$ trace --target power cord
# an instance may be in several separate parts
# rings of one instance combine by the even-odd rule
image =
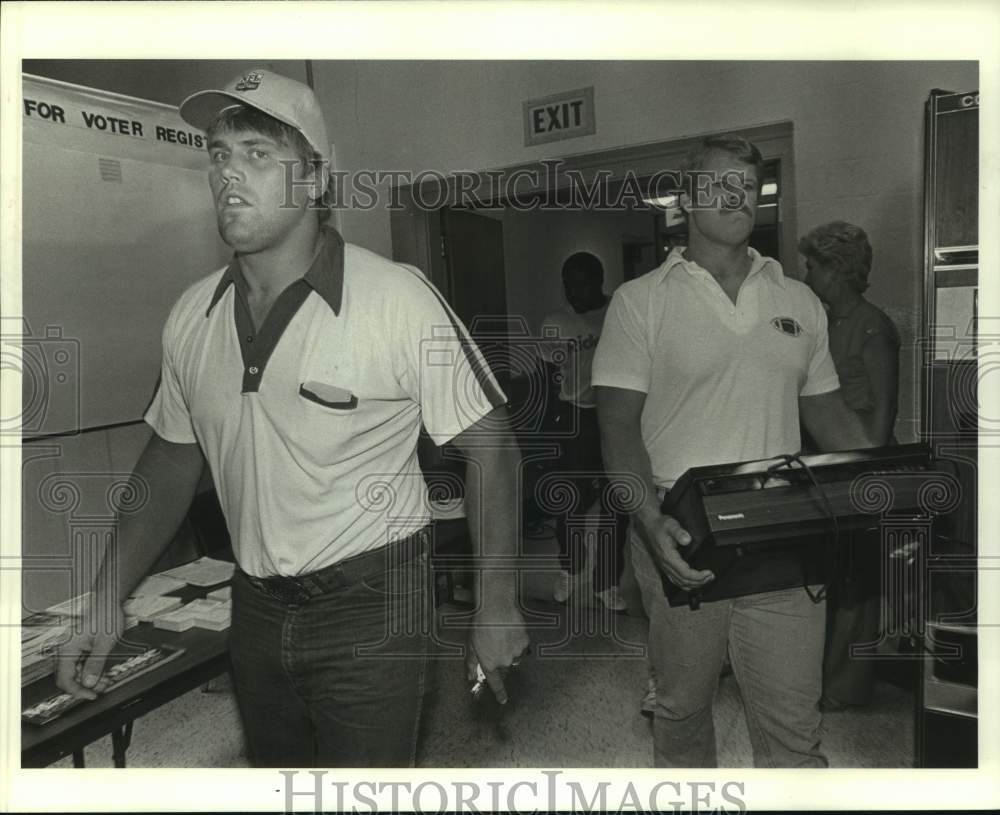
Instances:
[[[767,468],[767,473],[771,474],[786,468],[791,470],[794,464],[798,464],[816,489],[822,501],[825,512],[833,527],[833,539],[828,538],[825,544],[823,557],[826,570],[826,584],[815,594],[809,586],[805,561],[806,556],[803,549],[802,559],[803,587],[813,602],[818,603],[826,598],[829,586],[836,584],[840,577],[840,529],[838,520],[828,497],[809,466],[802,459],[800,454],[780,454],[779,462]],[[853,572],[853,554],[849,545],[847,554],[848,560],[847,574]]]

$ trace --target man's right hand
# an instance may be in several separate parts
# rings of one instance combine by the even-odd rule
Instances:
[[[56,658],[56,684],[59,689],[79,698],[94,699],[107,687],[108,681],[103,675],[105,663],[108,655],[124,630],[124,617],[120,606],[116,605],[111,612],[112,632],[105,631],[107,620],[102,621],[105,625],[100,625],[90,612],[85,613],[79,622],[80,628],[66,644],[60,648]]]
[[[671,516],[657,512],[653,513],[639,513],[634,516],[636,531],[642,539],[655,564],[678,588],[688,591],[702,588],[716,578],[710,570],[695,570],[688,565],[679,552],[678,547],[690,545],[691,539],[689,533]]]

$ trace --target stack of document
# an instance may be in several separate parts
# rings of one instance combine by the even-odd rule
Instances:
[[[54,669],[53,655],[57,647],[67,641],[71,636],[74,619],[68,615],[53,614],[47,611],[35,613],[22,620],[21,657],[21,682],[22,686],[53,673]]]
[[[178,632],[187,630],[196,627],[219,631],[227,629],[230,625],[231,619],[231,601],[207,599],[194,600],[169,612],[153,620],[154,626],[160,629]]]
[[[43,611],[31,614],[21,619],[21,661],[22,669],[21,682],[22,686],[54,673],[54,655],[58,647],[67,642],[71,637],[76,624],[90,598],[90,593],[66,600]]]
[[[156,573],[143,580],[135,589],[132,593],[132,597],[147,596],[160,596],[184,588],[187,584],[182,580],[166,576],[160,573]]]
[[[208,557],[203,557],[189,563],[161,572],[159,576],[171,578],[182,581],[187,584],[202,587],[206,587],[227,582],[231,579],[235,570],[235,563],[219,560]]]
[[[125,618],[126,626],[130,627],[141,622],[153,622],[157,618],[181,606],[182,602],[181,598],[155,595],[140,595],[131,597],[123,606],[123,611]]]

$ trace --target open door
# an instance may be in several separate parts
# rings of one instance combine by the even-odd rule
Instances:
[[[507,361],[507,307],[503,244],[503,226],[499,219],[456,208],[440,209],[441,248],[444,259],[446,287],[442,292],[478,344],[502,387],[509,385],[509,365]]]
[[[471,331],[476,318],[506,316],[506,284],[504,267],[502,222],[497,219],[477,214],[468,210],[446,208],[441,210],[442,252],[445,258],[449,291],[443,292],[458,315]]]

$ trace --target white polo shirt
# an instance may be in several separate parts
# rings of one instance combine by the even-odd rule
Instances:
[[[647,394],[640,423],[643,441],[649,454],[656,486],[669,488],[689,467],[767,458],[800,450],[798,398],[836,390],[840,385],[828,349],[826,316],[819,300],[805,284],[785,277],[778,262],[749,249],[752,265],[734,304],[707,270],[684,258],[676,248],[659,268],[618,288],[612,299],[594,361],[592,384],[638,391]]]
[[[325,230],[323,243],[309,272],[281,294],[256,333],[246,306],[246,284],[237,262],[188,288],[174,307],[164,328],[161,384],[145,418],[159,436],[173,443],[199,443],[209,464],[241,569],[258,577],[305,574],[410,534],[428,523],[431,515],[415,449],[422,421],[436,443],[443,444],[505,402],[505,397],[459,320],[420,272],[344,242],[334,230]]]

